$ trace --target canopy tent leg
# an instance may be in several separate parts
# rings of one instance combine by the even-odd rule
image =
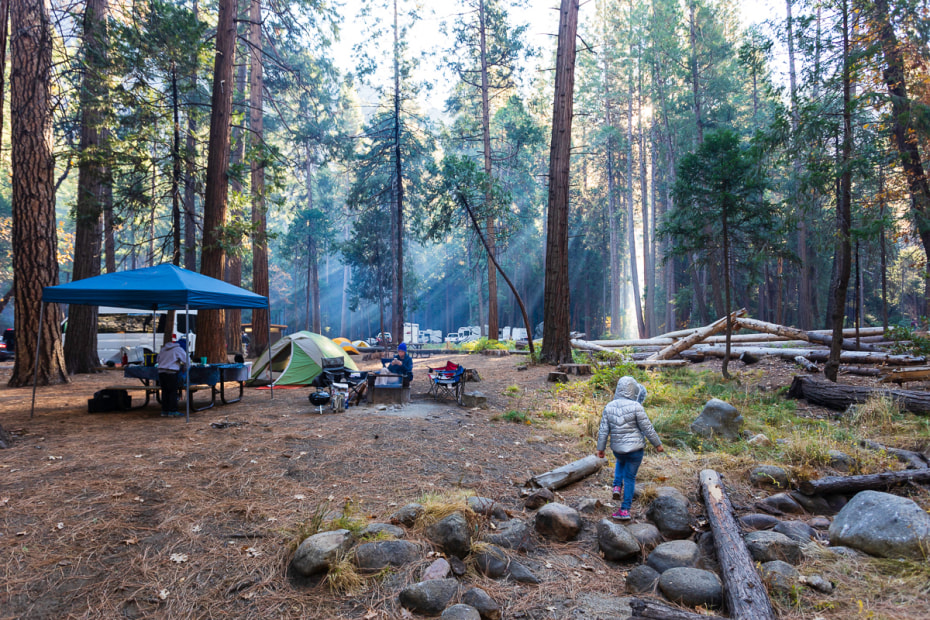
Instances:
[[[189,304],[185,304],[185,320],[186,338],[187,346],[185,347],[186,359],[186,372],[185,376],[186,386],[185,392],[186,408],[186,422],[189,423],[190,419],[191,393],[190,395],[190,374],[191,364],[190,351],[191,347],[189,309]]]
[[[271,399],[274,400],[274,384],[272,370],[272,363],[271,346],[272,348],[270,322],[271,317],[270,310],[270,299],[269,301],[268,312],[269,310],[268,319],[268,333],[267,331],[268,339],[268,348],[269,358],[268,369],[270,385],[270,389]],[[253,324],[254,326],[254,319]]]
[[[34,417],[34,412],[36,396],[37,380],[38,364],[39,354],[42,332],[42,328],[44,317],[45,302],[40,301],[40,309],[39,326],[35,351],[34,366],[33,388],[32,393],[32,403],[31,407],[30,418]]]

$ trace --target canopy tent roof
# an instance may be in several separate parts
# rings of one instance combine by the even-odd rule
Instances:
[[[228,308],[269,308],[268,298],[219,280],[169,264],[162,265],[101,275],[43,289],[42,301],[49,302],[89,305],[102,305],[151,310],[217,309]]]

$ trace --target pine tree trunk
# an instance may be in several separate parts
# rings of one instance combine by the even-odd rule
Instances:
[[[241,309],[225,309],[225,336],[227,352],[234,353],[244,353],[242,333]],[[234,97],[234,108],[245,111],[245,96],[247,73],[247,54],[245,46],[240,44],[237,49],[236,79]],[[242,286],[242,255],[239,250],[226,254],[225,281],[236,286]],[[231,144],[230,165],[231,169],[237,169],[244,159],[245,142],[241,125],[236,125],[231,132]],[[247,216],[239,205],[241,201],[235,200],[230,208],[230,219],[234,221],[242,220]],[[229,186],[234,195],[242,195],[243,189],[239,175],[232,175],[229,179]],[[251,345],[248,354],[254,358]]]
[[[490,185],[492,177],[492,168],[490,134],[490,112],[487,55],[485,0],[479,0],[479,35],[481,74],[482,129],[484,164],[484,172]],[[497,341],[499,332],[498,319],[497,273],[493,259],[489,259],[487,264],[488,292],[488,339]],[[489,215],[486,219],[485,243],[490,253],[496,253],[495,218]],[[485,191],[486,207],[490,207],[491,189],[489,184]]]
[[[9,17],[10,9],[9,11],[10,0],[0,0],[0,102],[5,100],[4,94],[5,84],[5,71],[7,58],[6,53],[7,48]],[[2,146],[3,125],[4,121],[3,110],[3,106],[0,106],[0,146]]]
[[[219,0],[211,113],[203,220],[203,244],[201,256],[201,274],[222,280],[225,268],[225,254],[220,234],[226,221],[228,198],[228,186],[230,127],[233,88],[232,84],[236,34],[234,18],[236,11],[235,0]],[[201,310],[198,315],[197,357],[207,357],[210,362],[226,362],[225,335],[225,317],[222,310]]]
[[[689,1],[689,32],[690,54],[689,62],[690,66],[693,103],[693,109],[695,118],[697,141],[696,147],[703,143],[703,130],[702,107],[700,88],[700,80],[698,63],[696,13],[696,5],[694,0]]]
[[[631,74],[628,85],[627,128],[627,206],[627,225],[628,247],[633,301],[638,334],[640,338],[646,338],[646,330],[643,315],[636,249],[635,228],[634,181],[634,157],[633,108],[634,90],[632,75]],[[630,26],[631,55],[632,55],[633,25],[631,21]],[[632,15],[633,1],[630,1],[630,11]]]
[[[81,109],[81,131],[78,187],[75,209],[75,237],[72,281],[100,275],[101,266],[102,217],[105,185],[108,179],[103,127],[104,110],[108,100],[106,75],[107,53],[107,24],[109,8],[107,0],[88,0],[85,6],[83,25],[85,55],[83,81],[80,97]],[[97,352],[97,306],[71,305],[68,320],[69,329],[64,348],[66,366],[70,374],[98,372],[100,364]]]
[[[837,208],[837,275],[835,288],[831,291],[834,305],[831,319],[833,334],[829,359],[824,368],[824,375],[831,381],[836,381],[840,360],[846,305],[846,299],[851,268],[851,245],[850,240],[851,218],[851,177],[850,162],[852,154],[851,95],[851,75],[849,51],[848,14],[847,0],[843,0],[843,124],[842,157],[839,165],[842,170]]]
[[[251,144],[254,154],[251,160],[252,225],[253,229],[252,258],[252,290],[257,294],[269,297],[268,249],[266,232],[265,171],[264,157],[259,155],[264,149],[263,114],[263,91],[264,87],[262,61],[261,0],[251,0],[250,9],[250,116]],[[252,310],[252,333],[249,347],[259,356],[269,346],[268,337],[270,307]]]
[[[310,294],[310,304],[309,313],[312,318],[310,326],[312,332],[322,334],[320,291],[318,264],[318,246],[316,240],[317,232],[311,229],[308,235],[308,287]],[[312,159],[311,146],[308,140],[306,147],[307,152],[305,178],[305,189],[307,196],[307,213],[311,212],[313,208],[312,181]]]
[[[568,273],[568,228],[571,134],[573,111],[574,77],[579,0],[561,0],[556,67],[552,131],[550,153],[545,277],[543,346],[540,357],[552,364],[567,363],[572,360],[569,328],[570,308]]]
[[[14,305],[16,320],[16,355],[9,385],[14,388],[33,384],[34,367],[38,367],[37,384],[46,385],[68,382],[61,342],[61,310],[57,304],[50,304],[41,312],[42,288],[58,284],[57,235],[55,216],[54,161],[52,147],[50,82],[52,42],[48,0],[18,0],[12,3],[10,14],[11,79],[10,83],[12,186],[12,229],[13,269],[16,286]],[[41,331],[41,347],[36,358],[37,339]]]
[[[403,339],[404,327],[404,250],[403,238],[404,232],[404,193],[403,168],[401,142],[401,105],[399,57],[400,53],[397,4],[397,0],[394,0],[394,46],[393,50],[394,72],[394,140],[393,151],[395,169],[393,183],[394,205],[396,216],[395,245],[396,249],[392,288],[392,325],[394,341],[399,343]]]
[[[195,138],[197,129],[195,109],[194,105],[188,105],[186,137],[185,142],[185,182],[184,205],[184,237],[185,241],[184,256],[184,268],[196,272],[196,250],[197,246],[196,231],[196,143]],[[190,92],[197,92],[197,74],[195,69],[190,76]],[[195,19],[199,19],[199,5],[198,0],[194,0],[192,11]]]
[[[618,223],[617,193],[614,165],[614,157],[615,145],[612,132],[608,134],[606,144],[606,170],[608,186],[608,215],[610,275],[609,292],[610,334],[621,335],[622,309],[620,277],[621,273],[620,256],[620,232]],[[603,56],[603,69],[605,112],[604,123],[608,130],[612,129],[610,78],[607,52]],[[607,37],[605,33],[605,50]]]

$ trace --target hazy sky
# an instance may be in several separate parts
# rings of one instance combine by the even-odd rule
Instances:
[[[449,72],[440,66],[442,55],[450,42],[441,34],[441,23],[452,20],[459,7],[458,2],[421,2],[421,19],[413,26],[410,40],[410,49],[414,56],[422,57],[416,70],[418,79],[427,80],[433,84],[433,91],[425,95],[424,105],[439,112],[443,106],[450,89]],[[511,10],[512,22],[528,24],[526,43],[542,50],[551,49],[555,44],[555,34],[558,28],[558,0],[527,0],[527,8]],[[366,35],[358,25],[357,13],[359,8],[359,0],[345,0],[342,11],[345,17],[342,27],[342,41],[336,45],[337,64],[345,71],[352,71],[356,65],[352,46],[364,42]],[[783,21],[785,13],[785,0],[740,0],[738,4],[743,24],[747,26],[768,21]],[[585,21],[594,15],[594,2],[582,3],[579,17],[580,23],[579,31],[583,30]],[[787,64],[786,53],[780,46],[776,45],[774,56],[776,74],[783,70],[782,66]],[[540,69],[535,60],[526,70],[527,78]],[[409,0],[400,0],[401,11]],[[390,79],[389,74],[383,79]]]

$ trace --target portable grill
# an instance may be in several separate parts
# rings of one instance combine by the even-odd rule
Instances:
[[[327,391],[321,390],[309,393],[309,400],[312,405],[318,407],[321,415],[323,414],[323,407],[329,403],[331,398],[330,394]]]

